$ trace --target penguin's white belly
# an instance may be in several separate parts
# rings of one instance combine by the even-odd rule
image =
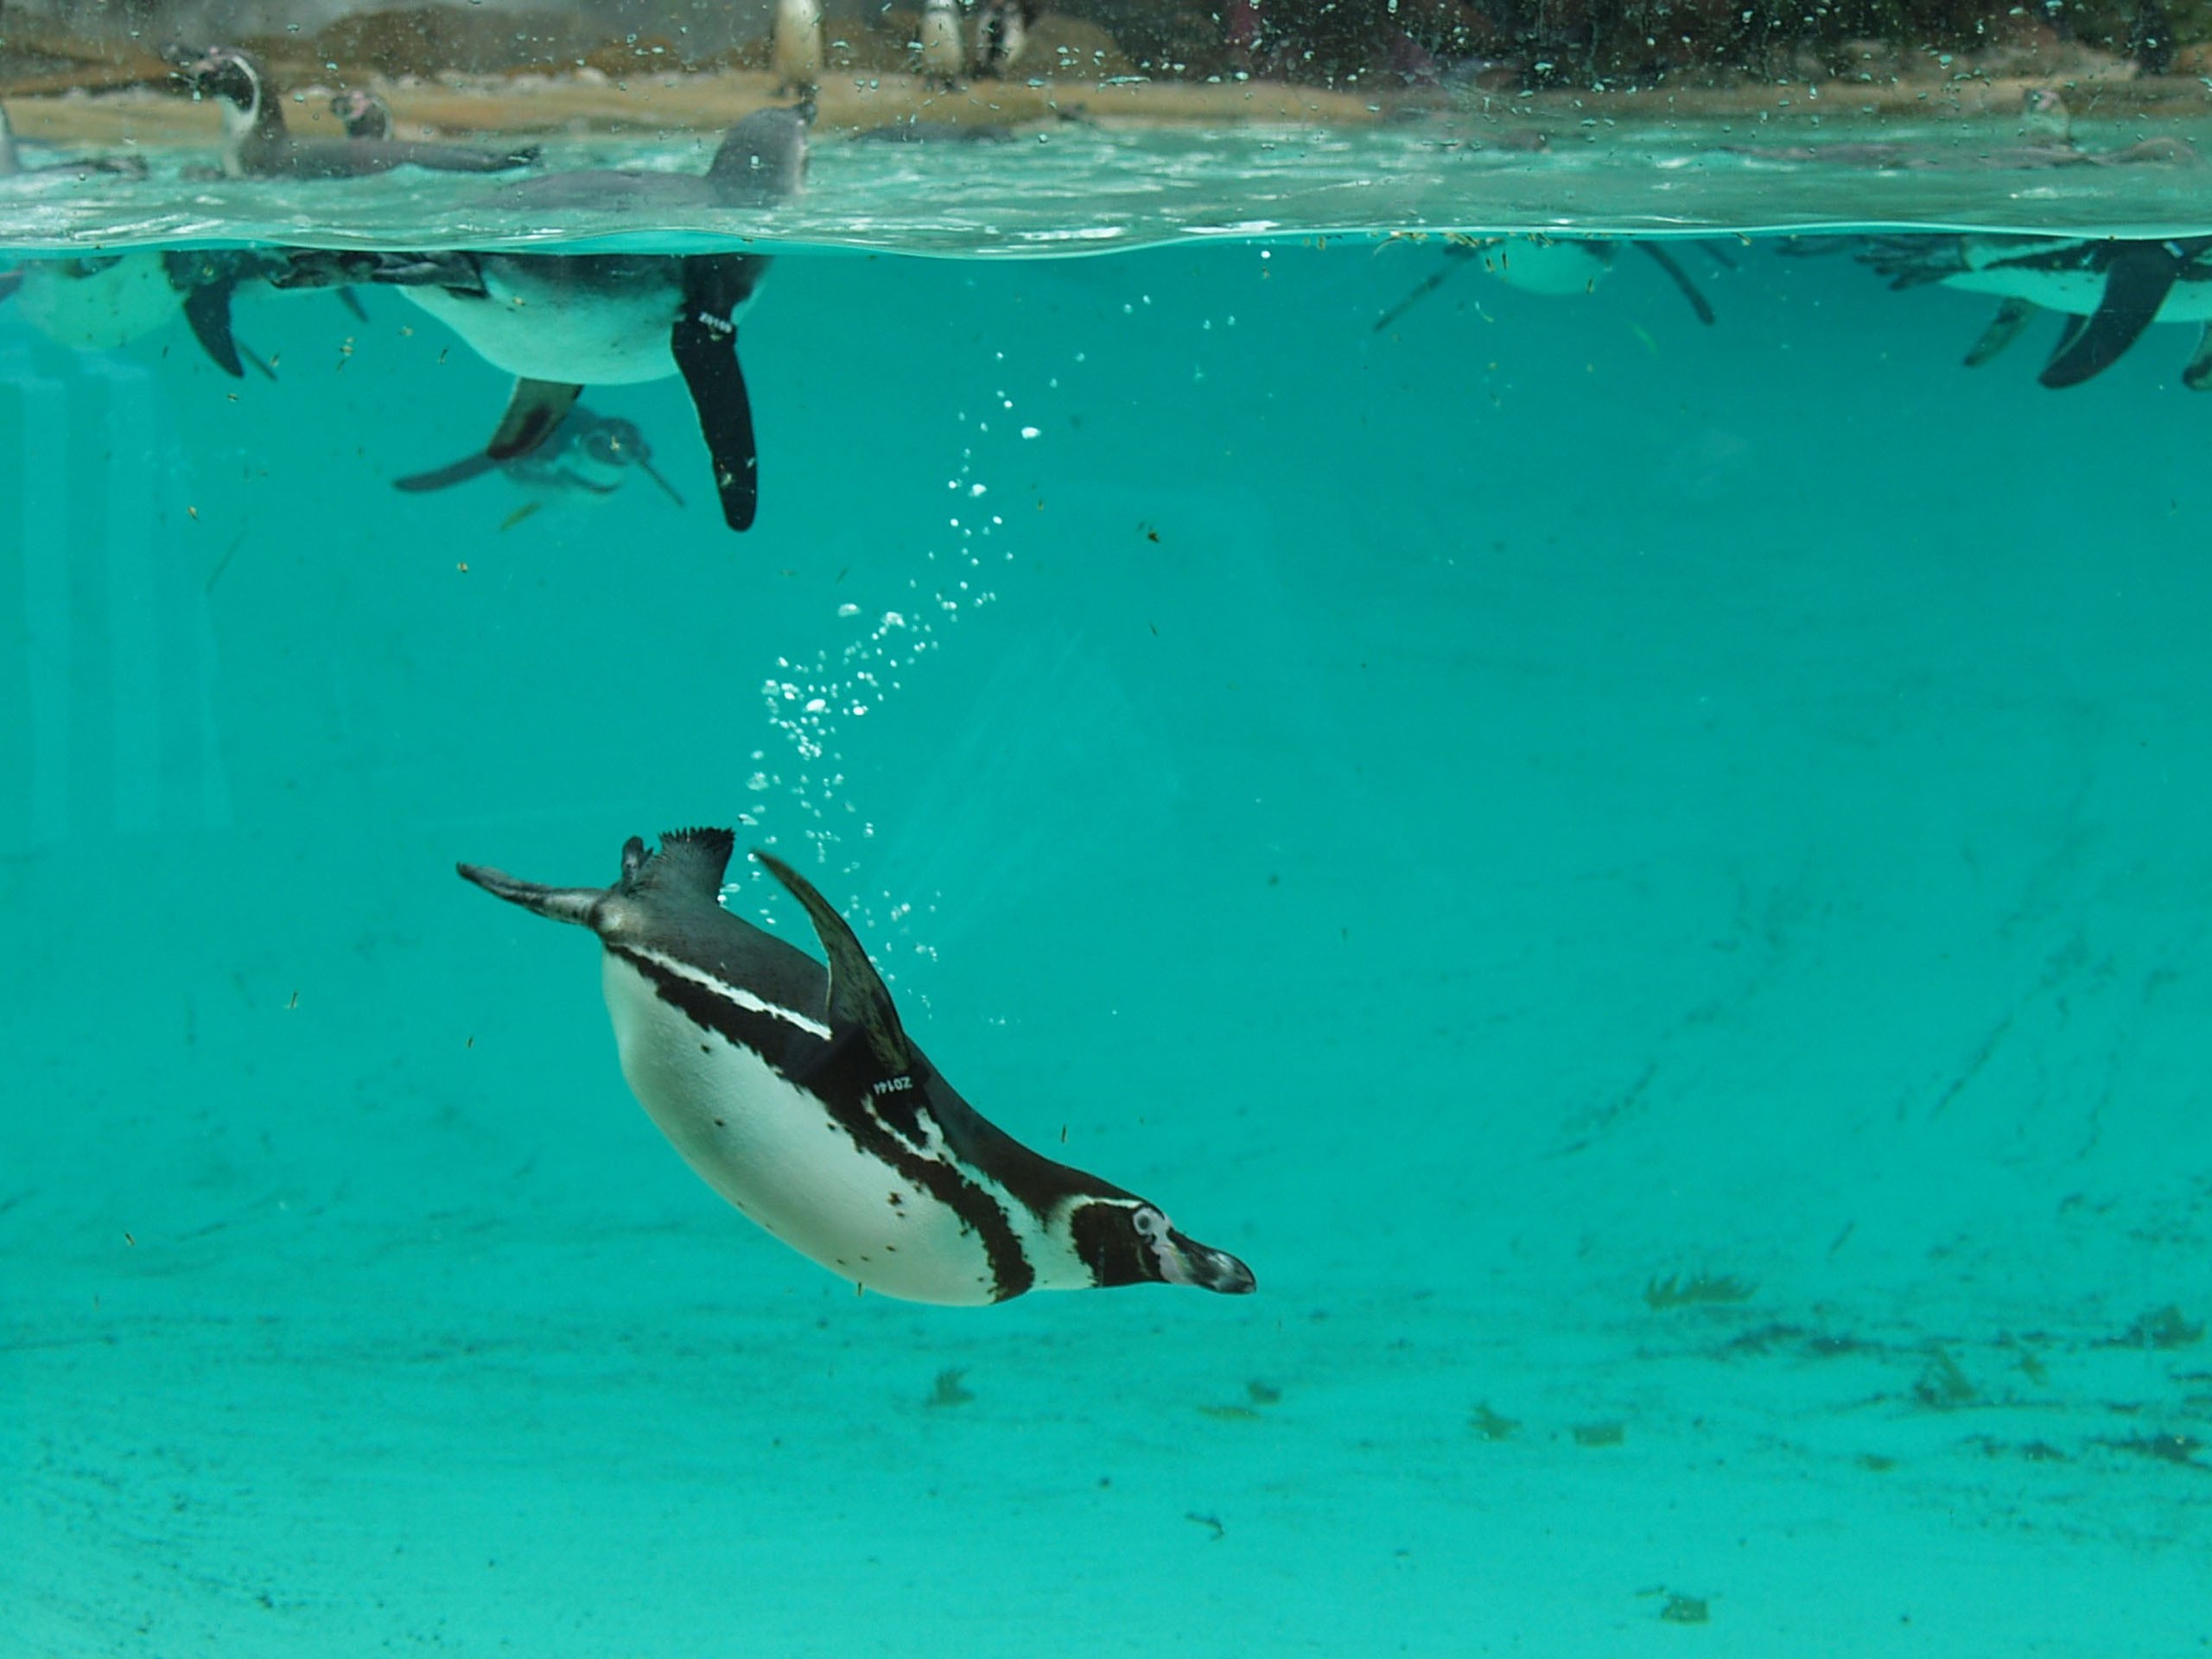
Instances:
[[[947,77],[957,75],[964,67],[965,54],[957,16],[948,8],[925,7],[919,22],[920,60],[925,72]]]
[[[779,0],[772,31],[772,57],[776,73],[789,86],[818,76],[823,62],[822,19],[819,0]]]
[[[698,1175],[735,1207],[780,1240],[842,1276],[881,1294],[918,1302],[978,1306],[993,1300],[994,1279],[981,1238],[949,1208],[883,1161],[862,1151],[816,1099],[779,1076],[760,1056],[700,1026],[662,999],[641,974],[610,950],[604,955],[603,983],[626,1080],[645,1110]]]
[[[2034,270],[2015,265],[1995,265],[1970,270],[1944,278],[1944,284],[1966,291],[2024,300],[2048,310],[2081,316],[2093,315],[2101,306],[2107,288],[2104,274],[2083,270]],[[2212,321],[2212,281],[2177,281],[2167,293],[2153,321],[2164,323]]]
[[[682,300],[674,278],[666,281],[645,281],[616,291],[591,288],[569,293],[553,287],[520,293],[491,283],[489,298],[463,295],[436,287],[402,287],[407,298],[448,325],[490,364],[519,378],[569,385],[597,385],[643,383],[677,373],[671,346],[671,332]]]
[[[1548,240],[1522,237],[1510,237],[1481,250],[1479,257],[1484,270],[1510,286],[1539,295],[1566,296],[1586,293],[1610,271],[1613,257],[1610,247],[1573,240]]]

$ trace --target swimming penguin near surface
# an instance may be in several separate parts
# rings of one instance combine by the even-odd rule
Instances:
[[[1041,9],[1036,0],[985,0],[977,9],[974,36],[974,61],[976,73],[995,79],[1002,78],[1013,68],[1026,48],[1028,35],[1039,19]]]
[[[641,1104],[699,1176],[773,1236],[863,1288],[908,1300],[947,1305],[995,1304],[1034,1289],[1077,1289],[1159,1281],[1232,1294],[1252,1292],[1255,1279],[1241,1261],[1179,1233],[1160,1209],[1135,1195],[1029,1150],[986,1121],[957,1093],[906,1033],[889,993],[851,930],[809,881],[766,852],[753,855],[808,912],[829,966],[722,909],[718,896],[734,844],[732,831],[706,828],[665,834],[656,854],[634,838],[622,850],[620,877],[607,889],[548,887],[464,863],[458,873],[495,895],[550,918],[589,927],[603,944],[602,983],[625,1077]]]
[[[1963,359],[1968,367],[1987,363],[2012,343],[2039,309],[2063,313],[2067,319],[2059,341],[2037,378],[2046,388],[2063,389],[2083,384],[2120,359],[2153,322],[2194,322],[2202,326],[2198,342],[2181,377],[2190,390],[2212,390],[2212,238],[2094,239],[1968,234],[1853,238],[1854,256],[1901,289],[1932,283],[2000,296],[2000,310]]]
[[[493,464],[524,456],[547,439],[587,385],[645,383],[680,372],[692,397],[713,464],[726,522],[734,531],[749,529],[758,511],[758,452],[749,400],[736,350],[737,323],[771,262],[762,255],[537,254],[316,251],[289,254],[279,286],[334,286],[366,281],[391,285],[447,324],[488,362],[518,378],[506,411],[483,454]],[[776,108],[749,114],[728,130],[705,176],[612,170],[553,174],[501,188],[494,200],[519,212],[569,209],[680,213],[772,206],[802,191],[808,156],[805,120],[799,110]]]
[[[1611,271],[1621,243],[1614,240],[1520,236],[1448,241],[1443,250],[1446,263],[1376,321],[1372,332],[1382,332],[1471,261],[1509,286],[1535,294],[1559,296],[1588,293]],[[1709,326],[1716,321],[1711,305],[1689,276],[1667,250],[1653,241],[1637,240],[1630,243],[1656,263],[1682,295],[1700,322]]]
[[[231,178],[326,179],[370,175],[406,165],[439,170],[486,173],[512,170],[530,166],[539,154],[533,146],[502,152],[453,144],[404,142],[384,137],[306,137],[292,136],[285,125],[281,95],[257,60],[239,48],[217,45],[195,58],[187,55],[175,62],[175,75],[196,99],[212,99],[220,106],[224,134],[220,170]]]
[[[603,416],[580,403],[572,407],[544,441],[526,454],[501,463],[480,452],[441,468],[395,480],[394,486],[404,493],[423,493],[448,488],[498,471],[534,499],[501,524],[508,529],[546,502],[557,500],[597,502],[613,495],[634,469],[647,477],[680,508],[685,505],[683,496],[652,464],[651,448],[635,423],[619,417]]]

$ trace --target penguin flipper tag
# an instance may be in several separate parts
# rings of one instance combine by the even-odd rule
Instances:
[[[2012,342],[2039,308],[2031,302],[2014,297],[2005,299],[1993,320],[1963,359],[1964,366],[1980,367],[1993,359]]]
[[[743,532],[754,524],[758,505],[757,443],[746,385],[737,354],[734,311],[751,290],[749,270],[731,273],[721,261],[690,260],[685,264],[683,309],[671,330],[671,352],[691,395],[711,461],[726,522],[731,530]]]
[[[2038,378],[2041,385],[2051,389],[2065,389],[2088,381],[2118,360],[2153,321],[2182,270],[2202,249],[2202,243],[2163,242],[2130,245],[2116,254],[2107,270],[2102,296],[2096,312],[2082,325],[2069,330]]]
[[[582,386],[519,378],[506,410],[484,451],[486,457],[494,463],[513,460],[534,451],[552,432],[582,395]]]
[[[850,927],[821,894],[791,867],[767,852],[756,849],[753,855],[806,908],[830,964],[829,1022],[834,1030],[861,1029],[877,1060],[893,1074],[911,1071],[915,1062],[890,995]]]

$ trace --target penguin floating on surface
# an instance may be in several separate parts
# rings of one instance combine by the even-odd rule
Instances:
[[[1443,250],[1445,264],[1378,318],[1371,331],[1383,332],[1471,261],[1509,286],[1539,295],[1562,296],[1590,293],[1611,271],[1619,244],[1612,240],[1520,235],[1447,241]],[[1676,287],[1701,323],[1711,326],[1716,317],[1700,289],[1668,251],[1655,242],[1639,239],[1631,244],[1650,258]],[[1715,253],[1716,262],[1726,265],[1726,257]]]
[[[518,378],[509,406],[483,454],[493,464],[524,456],[547,439],[588,385],[639,384],[681,373],[692,397],[713,465],[726,523],[734,531],[749,529],[758,512],[758,458],[749,399],[736,351],[737,325],[770,263],[767,256],[300,251],[288,256],[279,287],[335,286],[366,282],[391,285],[448,326],[488,362]],[[705,176],[588,169],[517,181],[497,191],[498,204],[519,213],[571,209],[676,214],[773,206],[803,190],[808,157],[805,118],[798,109],[773,108],[747,115],[728,131]]]
[[[634,837],[623,848],[620,877],[608,888],[550,888],[463,863],[458,873],[493,894],[550,918],[589,927],[603,944],[602,982],[626,1079],[642,1105],[698,1175],[768,1232],[860,1287],[903,1300],[944,1305],[988,1305],[1035,1289],[1079,1289],[1159,1281],[1241,1295],[1256,1285],[1243,1262],[1181,1234],[1146,1199],[1031,1151],[986,1121],[958,1095],[905,1033],[892,998],[855,935],[820,893],[792,868],[763,851],[753,855],[808,911],[829,966],[722,909],[718,896],[735,841],[731,830],[706,829],[667,833],[656,854]]]
[[[175,76],[195,99],[212,99],[219,104],[223,124],[222,174],[230,178],[331,179],[371,175],[406,165],[447,171],[492,173],[526,168],[538,158],[535,147],[503,153],[453,144],[406,142],[382,137],[308,137],[293,136],[285,125],[281,95],[257,60],[238,48],[217,45],[195,58],[186,55],[175,61]]]
[[[1855,257],[1891,280],[1893,289],[1935,283],[2000,297],[1999,311],[1963,359],[1967,366],[1980,366],[2005,349],[2039,309],[2063,313],[2067,320],[2060,340],[2037,379],[2046,388],[2064,389],[2085,383],[2120,359],[2153,322],[2194,322],[2202,326],[2198,342],[2181,377],[2190,390],[2212,390],[2212,238],[2096,239],[1964,234],[1854,239]]]

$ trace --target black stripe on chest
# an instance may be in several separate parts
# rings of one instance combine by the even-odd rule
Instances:
[[[815,1099],[862,1154],[874,1158],[951,1211],[980,1239],[993,1280],[993,1300],[1003,1301],[1033,1288],[1036,1274],[1000,1200],[950,1165],[920,1152],[880,1116],[875,1086],[883,1081],[868,1064],[864,1043],[855,1039],[826,1043],[776,1015],[748,1009],[636,952],[610,944],[609,950],[645,979],[660,999],[697,1025],[760,1057],[777,1074]],[[919,1116],[927,1109],[920,1077],[880,1096],[914,1140],[924,1138]]]

